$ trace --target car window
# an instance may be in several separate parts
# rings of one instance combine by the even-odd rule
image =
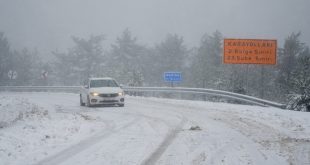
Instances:
[[[119,87],[119,85],[113,80],[91,80],[90,83],[90,88],[103,87]]]

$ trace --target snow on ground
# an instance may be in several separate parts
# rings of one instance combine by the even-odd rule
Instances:
[[[62,93],[7,93],[0,93],[0,165],[33,164],[62,164],[66,165],[93,164],[97,165],[108,164],[141,164],[145,165],[152,164],[212,164],[226,164],[230,165],[249,164],[285,164],[310,164],[310,117],[309,113],[283,110],[275,108],[195,101],[174,100],[154,98],[132,97],[126,96],[126,107],[100,107],[88,108],[79,106],[78,94]]]
[[[166,157],[162,157],[161,164],[180,164],[185,162],[183,160],[179,161],[180,153],[175,153],[175,151],[189,150],[182,157],[188,157],[184,160],[189,160],[184,164],[310,164],[310,115],[304,112],[300,112],[254,106],[238,105],[231,104],[194,101],[169,100],[153,98],[146,98],[146,100],[163,104],[180,106],[188,116],[194,116],[194,121],[205,126],[202,130],[207,130],[206,132],[202,131],[195,132],[195,137],[192,132],[184,131],[180,133],[180,138],[175,141],[176,145],[171,145],[169,150],[166,153]],[[190,151],[188,146],[196,146]],[[260,148],[255,152],[254,148]],[[194,152],[194,155],[188,153]]]
[[[95,119],[76,113],[70,114],[56,113],[59,107],[55,106],[54,110],[49,107],[42,107],[28,100],[26,95],[18,96],[20,95],[5,95],[1,94],[0,101],[1,104],[0,109],[2,127],[0,130],[0,164],[6,165],[11,164],[31,164],[57,151],[65,148],[78,141],[95,133],[95,130],[104,127],[105,123],[100,122]]]

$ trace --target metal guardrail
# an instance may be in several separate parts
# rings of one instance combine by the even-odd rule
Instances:
[[[81,86],[0,86],[0,91],[31,91],[43,91],[47,90],[56,91],[60,90],[61,91],[73,91],[78,92],[80,90]]]
[[[144,92],[148,91],[151,92],[177,92],[184,93],[203,94],[222,97],[226,98],[229,98],[246,102],[257,105],[264,106],[268,106],[280,108],[285,109],[286,105],[266,100],[246,95],[230,92],[218,90],[209,89],[201,88],[190,88],[170,87],[126,87],[125,90],[127,91],[131,91],[135,92],[139,91]]]
[[[209,89],[201,88],[191,88],[171,87],[124,87],[123,89],[127,92],[161,92],[182,93],[203,94],[207,95],[223,97],[246,102],[257,105],[264,106],[268,106],[280,108],[285,109],[286,105],[266,100],[246,95],[230,92],[218,90]],[[81,86],[0,86],[0,91],[61,91],[78,92],[81,88]]]

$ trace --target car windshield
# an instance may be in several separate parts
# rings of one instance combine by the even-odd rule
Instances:
[[[91,80],[90,83],[90,88],[106,87],[119,87],[119,85],[113,80]]]

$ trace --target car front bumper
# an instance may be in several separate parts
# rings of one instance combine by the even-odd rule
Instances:
[[[119,104],[124,104],[125,99],[124,96],[108,97],[92,96],[90,96],[89,99],[91,105],[111,105],[116,104],[121,105]]]

